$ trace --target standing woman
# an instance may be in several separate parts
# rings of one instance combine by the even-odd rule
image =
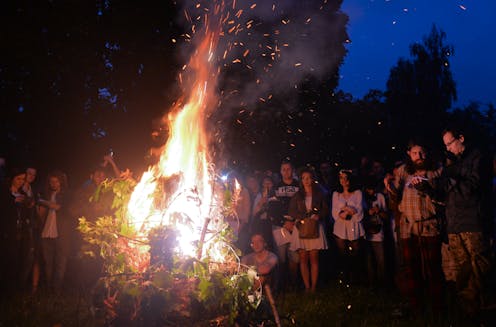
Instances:
[[[45,264],[45,271],[47,284],[49,288],[59,291],[61,289],[66,269],[67,260],[70,249],[70,241],[73,225],[72,217],[69,212],[69,195],[67,189],[67,179],[65,174],[59,171],[54,171],[48,175],[45,197],[41,202],[46,209],[47,213],[43,224],[41,236],[42,240],[42,252]]]
[[[299,252],[300,262],[300,270],[306,291],[315,291],[319,272],[319,250],[327,249],[327,244],[322,221],[328,216],[329,208],[324,193],[315,182],[315,179],[312,170],[306,168],[301,171],[300,180],[300,188],[296,194],[291,198],[289,208],[289,215],[296,219],[300,238],[300,248]]]
[[[7,294],[15,289],[22,290],[27,289],[27,281],[33,266],[33,252],[34,248],[33,235],[33,228],[34,222],[29,215],[29,208],[33,206],[33,201],[26,195],[22,189],[26,176],[25,170],[14,169],[10,175],[8,187],[2,188],[0,198],[0,224],[0,250],[2,266],[0,273],[0,286]]]
[[[338,190],[333,193],[332,202],[332,216],[334,220],[334,228],[333,232],[340,255],[344,268],[345,277],[351,281],[359,273],[360,265],[360,259],[359,255],[360,251],[361,241],[365,234],[362,224],[363,214],[362,192],[357,187],[354,182],[351,170],[341,170],[339,173],[339,185]]]

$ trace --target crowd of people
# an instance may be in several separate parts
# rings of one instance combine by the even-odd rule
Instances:
[[[467,140],[462,131],[447,128],[441,135],[448,154],[445,162],[434,162],[428,152],[429,144],[414,138],[408,145],[405,160],[396,162],[389,173],[379,160],[364,160],[358,168],[342,169],[327,162],[321,163],[318,170],[309,165],[297,170],[290,161],[282,161],[279,171],[251,172],[240,180],[242,187],[236,208],[237,220],[232,226],[237,237],[236,245],[242,252],[242,263],[256,268],[263,283],[270,283],[276,292],[302,289],[309,293],[317,291],[320,282],[336,278],[347,284],[366,284],[373,288],[396,288],[408,299],[412,312],[419,314],[425,310],[442,311],[447,292],[456,294],[462,310],[474,317],[487,302],[484,292],[493,268],[494,251],[489,243],[494,239],[494,191],[491,187],[494,175],[489,160]],[[83,216],[90,220],[111,213],[110,200],[89,201],[98,186],[108,177],[118,177],[121,173],[112,156],[108,155],[90,173],[88,181],[70,193],[66,175],[59,171],[50,172],[43,187],[36,183],[37,168],[30,166],[24,169],[12,169],[6,174],[0,196],[1,210],[1,251],[4,263],[0,272],[0,284],[6,295],[20,290],[35,293],[42,282],[49,290],[58,291],[63,287],[69,258],[81,244],[75,236],[77,217]],[[88,285],[98,278],[101,261],[83,262],[80,268],[87,271]]]
[[[82,244],[81,237],[77,231],[78,218],[83,216],[92,221],[101,216],[111,213],[111,201],[104,195],[97,201],[90,201],[97,188],[107,177],[109,167],[117,178],[121,173],[111,155],[105,155],[102,163],[97,165],[90,173],[87,181],[73,192],[69,187],[67,175],[58,169],[49,172],[44,183],[37,183],[37,167],[30,165],[23,169],[15,167],[7,170],[0,195],[0,210],[1,214],[0,229],[0,242],[3,264],[0,270],[0,286],[4,291],[1,295],[7,297],[17,292],[36,293],[41,282],[51,292],[60,292],[67,280],[68,261],[77,257]],[[100,272],[99,267],[100,262],[73,260],[78,262],[78,268],[74,267],[74,262],[69,266],[78,271],[80,276],[85,276],[87,284],[96,281]]]
[[[238,238],[238,247],[246,253],[250,253],[250,245],[255,254],[245,254],[251,258],[248,262],[256,267],[263,263],[263,277],[267,276],[267,258],[278,258],[277,262],[270,260],[272,286],[279,292],[298,286],[310,293],[315,292],[319,281],[338,279],[346,285],[361,284],[376,288],[398,289],[408,302],[410,312],[417,315],[426,312],[441,315],[449,297],[456,297],[459,307],[469,317],[477,316],[482,307],[488,306],[494,286],[494,195],[494,162],[466,140],[464,133],[454,128],[443,131],[442,136],[447,158],[444,162],[435,162],[428,152],[430,144],[424,140],[412,138],[407,147],[405,159],[397,162],[388,173],[380,161],[364,159],[357,169],[334,169],[329,163],[321,163],[319,171],[308,165],[296,170],[290,161],[282,161],[279,174],[269,171],[248,174],[244,184],[252,201],[247,213],[241,211],[240,235],[249,231],[254,237],[249,245],[243,237]],[[325,276],[319,276],[319,265],[325,266]],[[255,240],[263,240],[264,247],[255,244]],[[258,252],[261,256],[259,261],[253,259]]]

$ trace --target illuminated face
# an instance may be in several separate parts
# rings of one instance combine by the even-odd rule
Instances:
[[[30,184],[34,182],[35,178],[36,178],[37,172],[35,168],[27,168],[26,173],[26,182]]]
[[[60,191],[61,187],[61,183],[58,177],[55,176],[51,176],[49,179],[49,186],[52,191]]]
[[[13,188],[18,189],[22,187],[25,182],[26,176],[25,174],[20,174],[18,175],[13,177],[11,184]]]
[[[414,164],[423,164],[426,158],[426,153],[424,148],[420,146],[416,145],[412,147],[411,148],[407,153]]]
[[[303,186],[306,187],[311,187],[311,186],[313,182],[312,174],[308,172],[304,172],[303,174],[302,172],[301,181]]]
[[[91,179],[95,185],[99,185],[104,181],[106,177],[104,172],[100,170],[97,170],[91,175]]]
[[[293,174],[293,170],[291,164],[287,163],[283,163],[281,166],[281,168],[280,172],[283,180],[287,180],[292,179]]]
[[[254,252],[257,253],[258,253],[264,250],[266,245],[264,238],[261,235],[257,234],[255,235],[253,235],[251,239],[251,246]]]
[[[264,190],[268,190],[272,189],[274,185],[273,186],[273,181],[271,179],[267,178],[266,177],[263,181],[262,185]]]
[[[350,181],[348,175],[345,173],[339,173],[339,179],[340,185],[344,188],[348,188],[350,184]]]
[[[457,138],[450,132],[448,132],[443,135],[443,142],[446,147],[447,151],[448,151],[455,155],[459,155],[463,152],[465,148],[464,143],[464,137],[465,136],[461,135]]]
[[[256,194],[258,192],[259,188],[259,184],[257,180],[257,179],[252,176],[251,176],[246,179],[246,187],[254,194]]]

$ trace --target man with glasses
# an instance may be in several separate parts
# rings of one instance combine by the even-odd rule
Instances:
[[[442,138],[448,152],[448,157],[443,174],[443,186],[446,193],[446,209],[447,229],[450,252],[456,264],[456,276],[457,294],[463,310],[470,316],[476,316],[482,303],[481,295],[484,277],[490,270],[489,249],[484,231],[490,232],[490,211],[487,206],[491,191],[490,184],[491,180],[490,173],[490,168],[481,152],[477,149],[470,147],[466,142],[465,135],[460,130],[449,128],[443,131]]]

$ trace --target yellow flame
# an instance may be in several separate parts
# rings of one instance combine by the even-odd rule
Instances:
[[[191,93],[185,97],[185,103],[179,101],[167,117],[170,135],[157,165],[149,168],[144,174],[133,192],[128,206],[131,223],[143,238],[151,228],[158,226],[171,226],[177,230],[179,245],[177,252],[191,257],[197,255],[197,248],[203,229],[209,226],[203,252],[199,256],[203,257],[207,255],[218,261],[222,261],[219,244],[209,244],[209,240],[215,239],[210,236],[220,231],[224,226],[219,207],[222,203],[215,194],[215,177],[209,161],[208,137],[205,127],[207,113],[217,101],[215,91],[217,68],[213,62],[215,48],[221,29],[212,29],[208,26],[205,36],[187,66],[194,73],[195,81],[189,89]]]

